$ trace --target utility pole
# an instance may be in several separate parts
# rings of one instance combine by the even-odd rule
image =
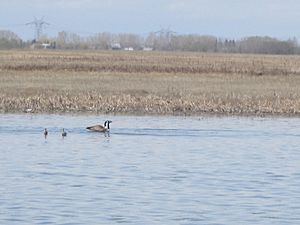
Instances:
[[[34,17],[34,21],[27,23],[25,24],[28,25],[33,25],[35,30],[35,33],[34,34],[36,42],[38,42],[39,41],[43,30],[43,26],[46,25],[50,25],[50,24],[44,21],[44,17],[40,18],[42,19],[36,19],[38,18]]]

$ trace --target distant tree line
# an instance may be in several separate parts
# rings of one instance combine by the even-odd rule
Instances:
[[[51,43],[52,48],[61,49],[91,49],[98,50],[121,49],[147,50],[170,51],[181,51],[204,52],[237,53],[270,54],[300,54],[300,47],[296,39],[281,40],[274,38],[265,36],[265,37],[258,36],[239,39],[223,39],[212,36],[192,34],[184,35],[179,35],[168,32],[153,32],[144,37],[139,35],[126,33],[114,34],[106,32],[100,33],[86,37],[81,36],[75,33],[63,31],[59,32],[56,37],[50,38],[46,36],[41,37],[39,41],[24,41],[11,31],[5,30],[0,31],[0,49],[9,49],[28,48],[38,44]]]
[[[10,31],[4,30],[0,30],[0,49],[7,49],[18,48],[22,48],[23,46],[23,41],[14,33]]]

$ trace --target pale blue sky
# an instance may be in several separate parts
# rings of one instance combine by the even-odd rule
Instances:
[[[38,19],[45,15],[45,20],[51,24],[44,29],[44,33],[50,36],[55,36],[57,32],[63,30],[76,32],[82,35],[92,34],[105,31],[115,33],[127,32],[145,35],[149,32],[158,30],[169,27],[180,34],[185,34],[189,33],[198,34],[208,34],[220,37],[237,38],[258,35],[266,35],[284,39],[291,37],[295,37],[300,38],[300,0],[265,0],[0,0],[0,29],[9,29],[15,32],[21,37],[25,39],[29,39],[33,38],[33,27],[23,25],[33,20],[35,15]]]

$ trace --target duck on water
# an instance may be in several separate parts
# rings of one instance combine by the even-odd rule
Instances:
[[[89,131],[100,132],[109,132],[110,130],[110,123],[112,123],[112,121],[108,120],[107,119],[104,123],[104,126],[100,125],[96,125],[87,127],[86,129],[91,130]]]
[[[44,131],[44,137],[47,138],[48,132],[47,128],[45,128]]]

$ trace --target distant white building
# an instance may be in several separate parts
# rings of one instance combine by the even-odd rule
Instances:
[[[128,47],[123,49],[126,51],[133,51],[135,50],[131,47]]]
[[[41,46],[45,49],[51,48],[51,44],[49,43],[42,43]]]
[[[143,50],[144,51],[153,51],[153,48],[148,47],[144,47]]]
[[[113,43],[111,46],[112,49],[115,50],[121,50],[121,44],[119,43]]]
[[[33,43],[30,48],[35,49],[55,49],[56,47],[56,46],[55,42],[47,43],[39,43],[35,42],[37,43]]]

